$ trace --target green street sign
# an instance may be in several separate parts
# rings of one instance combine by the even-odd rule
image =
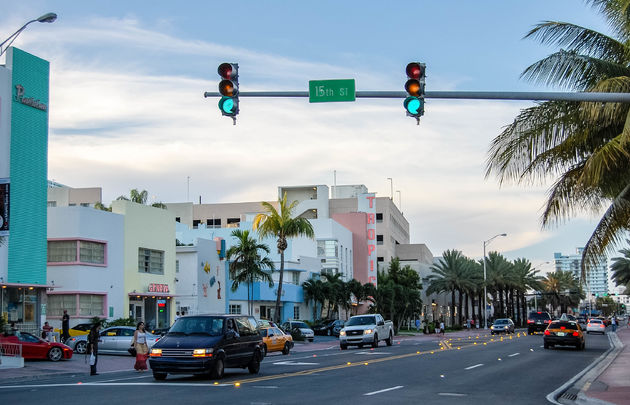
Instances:
[[[309,81],[309,103],[324,102],[339,102],[354,101],[356,100],[355,91],[355,79],[337,79],[333,80],[313,80]]]

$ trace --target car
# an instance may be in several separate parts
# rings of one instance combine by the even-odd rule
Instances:
[[[283,323],[281,327],[285,332],[289,332],[294,331],[298,333],[310,342],[313,342],[314,338],[314,332],[305,322],[301,321],[288,321]]]
[[[294,345],[293,339],[291,335],[286,333],[277,327],[264,327],[259,329],[261,335],[263,340],[263,355],[266,356],[268,352],[274,352],[281,351],[283,355],[288,355],[293,347]]]
[[[265,328],[272,327],[276,327],[276,324],[272,321],[265,319],[258,319],[256,320],[259,328]]]
[[[528,333],[530,335],[536,332],[543,332],[552,321],[551,315],[547,312],[533,311],[529,313],[527,321]]]
[[[547,349],[558,345],[567,346],[573,346],[578,350],[584,350],[585,344],[583,333],[581,328],[577,322],[565,320],[558,320],[550,323],[544,332],[544,348]]]
[[[339,332],[344,325],[344,321],[338,320],[330,320],[313,327],[313,330],[316,335],[339,336]]]
[[[586,328],[587,334],[590,334],[591,332],[605,334],[606,325],[604,323],[601,319],[593,318],[591,318],[588,322]]]
[[[515,332],[515,326],[513,321],[509,318],[499,318],[501,319],[496,319],[490,328],[491,332],[491,335],[502,333],[508,334]]]
[[[128,351],[131,345],[136,327],[128,326],[115,326],[104,329],[100,332],[98,349],[100,354],[116,354],[131,355]],[[66,344],[79,354],[84,354],[87,350],[87,335],[73,336],[66,340]],[[147,333],[146,337],[149,350],[159,340],[161,336]]]
[[[68,331],[70,337],[76,336],[87,335],[91,329],[93,325],[92,323],[80,323],[70,328]],[[62,336],[63,332],[61,328],[55,328],[54,331],[55,332],[59,333],[60,336]]]
[[[5,336],[0,335],[0,343],[19,344],[22,348],[22,357],[25,359],[47,359],[51,361],[58,361],[62,359],[71,359],[73,354],[73,350],[65,344],[47,341],[29,333],[17,331],[15,335]]]
[[[165,380],[168,374],[178,374],[209,375],[213,378],[219,379],[223,377],[225,368],[247,368],[251,374],[258,374],[263,356],[262,350],[263,341],[255,318],[251,316],[237,315],[211,314],[213,315],[189,315],[181,317],[173,324],[168,333],[157,342],[150,351],[149,363],[155,380]]]

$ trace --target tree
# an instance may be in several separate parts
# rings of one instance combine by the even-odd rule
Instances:
[[[137,189],[131,189],[129,197],[122,195],[116,198],[119,200],[124,200],[129,201],[140,204],[145,205],[147,204],[148,196],[148,192],[145,190],[140,191]],[[165,203],[159,202],[155,202],[150,205],[155,208],[168,209]],[[111,211],[111,207],[107,210]],[[103,208],[98,208],[101,209]]]
[[[455,292],[466,286],[471,286],[470,280],[466,280],[465,273],[470,267],[466,257],[459,250],[446,250],[443,254],[438,263],[431,266],[431,271],[434,273],[429,276],[429,286],[426,291],[427,295],[444,292],[451,292],[451,325],[455,325]]]
[[[622,293],[625,295],[630,294],[630,249],[625,248],[618,251],[624,256],[612,258],[611,271],[612,269],[612,279],[617,285],[621,285],[625,286],[625,291]],[[627,240],[627,243],[630,244],[630,240]]]
[[[110,207],[106,207],[103,203],[99,201],[94,204],[94,208],[100,210],[105,211],[109,211],[110,213],[112,209],[110,205]]]
[[[320,316],[317,316],[317,305],[319,304],[322,311],[323,309],[326,298],[324,292],[323,280],[317,279],[311,279],[306,281],[302,284],[304,295],[305,300],[312,301],[313,307],[313,319],[315,320],[319,319],[321,315],[321,311],[320,312]]]
[[[556,312],[557,309],[560,308],[560,313],[565,313],[568,306],[575,306],[579,304],[580,299],[584,298],[584,294],[579,284],[579,280],[574,276],[572,272],[568,271],[557,270],[556,272],[550,273],[544,278],[541,281],[545,294],[545,301],[550,304],[552,313]]]
[[[273,262],[267,257],[262,258],[260,252],[269,253],[269,248],[266,244],[257,243],[255,239],[251,238],[248,230],[244,230],[237,229],[230,234],[238,241],[228,249],[226,253],[226,257],[229,262],[229,270],[232,281],[231,291],[236,291],[241,283],[247,283],[248,299],[248,314],[251,315],[253,311],[250,291],[255,281],[263,281],[268,283],[269,287],[273,287],[274,283],[271,274],[274,268]]]
[[[598,103],[555,101],[546,101],[524,110],[492,142],[487,158],[486,178],[494,174],[500,183],[534,184],[554,177],[541,218],[543,227],[551,227],[582,213],[595,213],[605,211],[585,246],[582,261],[582,278],[588,268],[598,263],[601,255],[606,252],[610,253],[628,228],[630,218],[630,105],[621,103]],[[526,68],[521,76],[532,82],[575,91],[615,92],[626,93],[630,91],[630,22],[628,18],[629,5],[627,0],[587,0],[607,21],[612,33],[612,37],[567,22],[547,21],[539,24],[525,36],[536,39],[544,45],[555,45],[563,48]]]
[[[300,217],[292,218],[292,212],[299,201],[294,201],[290,204],[287,203],[287,196],[285,192],[283,196],[278,202],[279,207],[278,211],[274,206],[267,202],[263,202],[262,205],[266,212],[258,214],[254,217],[253,229],[258,231],[260,238],[269,237],[273,237],[277,238],[277,248],[280,255],[280,271],[275,308],[274,319],[277,323],[280,323],[280,308],[282,289],[284,266],[284,252],[288,246],[287,239],[300,236],[305,236],[314,239],[314,232],[312,226],[307,219]]]

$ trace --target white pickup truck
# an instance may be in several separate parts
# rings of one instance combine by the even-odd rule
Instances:
[[[345,324],[344,328],[340,332],[340,347],[343,351],[350,345],[356,345],[360,347],[367,344],[377,348],[379,340],[384,340],[389,347],[393,344],[393,325],[391,321],[385,321],[380,314],[368,314],[364,315],[359,315],[351,317]]]

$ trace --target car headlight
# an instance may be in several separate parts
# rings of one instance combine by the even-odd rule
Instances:
[[[491,326],[490,329],[494,329],[494,326]]]
[[[508,329],[508,326],[504,326],[504,329]]]
[[[374,331],[371,329],[365,329],[364,332],[365,335],[370,334]]]
[[[150,356],[153,357],[161,357],[162,355],[162,349],[158,349],[152,348],[151,351]]]
[[[211,348],[207,348],[205,349],[194,349],[193,352],[193,357],[212,357],[213,349]]]
[[[339,332],[340,336],[346,336],[346,332],[343,330],[342,330]]]

